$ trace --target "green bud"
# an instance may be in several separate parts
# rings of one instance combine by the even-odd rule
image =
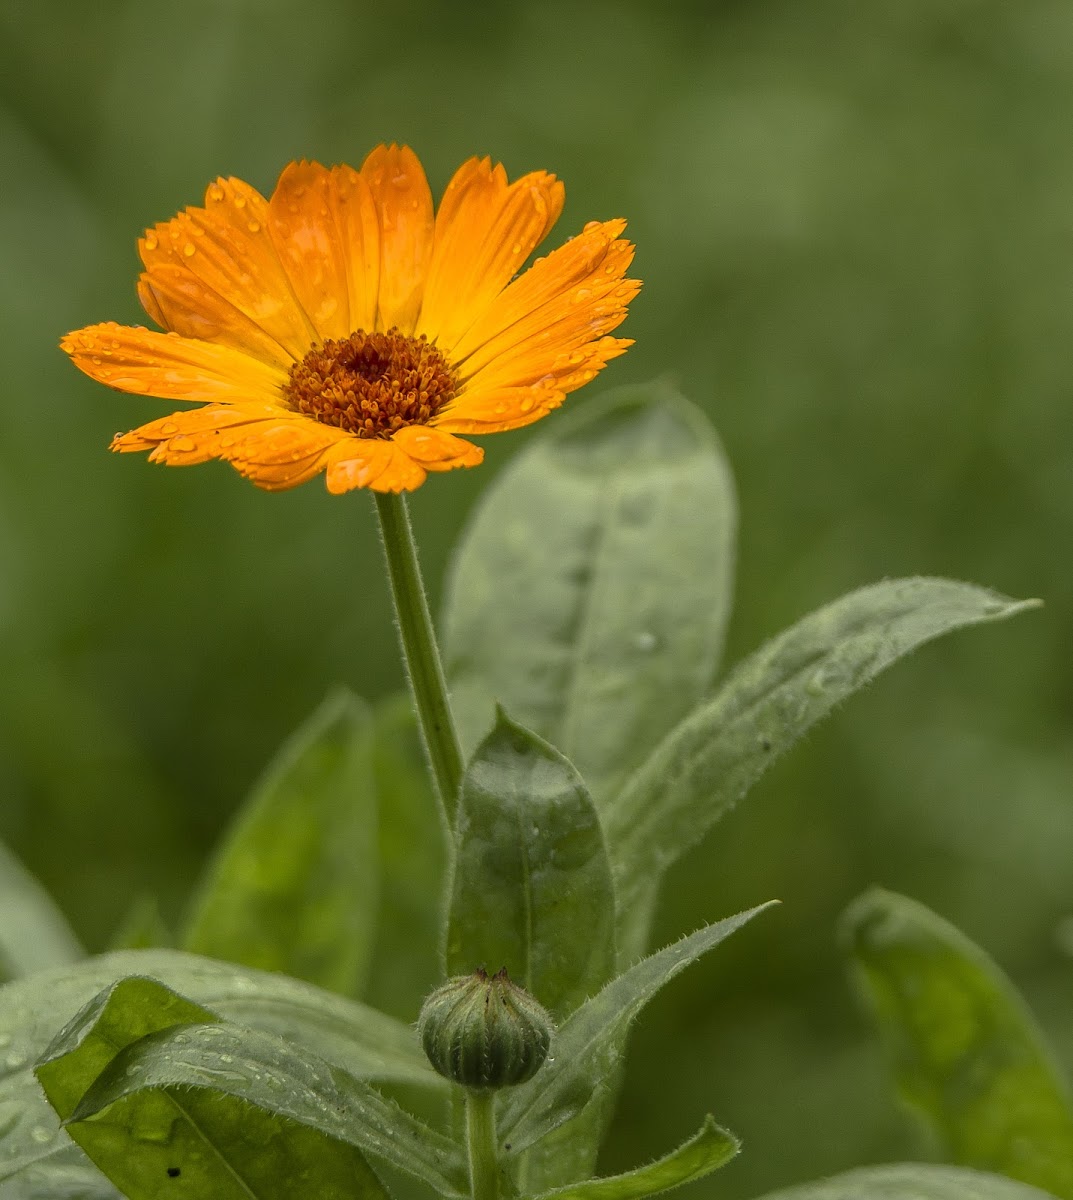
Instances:
[[[438,1073],[469,1089],[495,1089],[517,1085],[532,1077],[547,1058],[553,1027],[546,1010],[528,993],[511,982],[505,968],[490,977],[482,968],[472,975],[452,978],[428,997],[419,1016],[418,1029],[426,1055]]]

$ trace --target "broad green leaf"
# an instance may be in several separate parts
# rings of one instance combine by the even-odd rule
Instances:
[[[731,601],[736,510],[732,476],[716,436],[702,414],[664,382],[620,389],[557,420],[553,429],[523,452],[487,491],[461,542],[449,581],[444,630],[446,665],[464,748],[469,754],[491,726],[496,701],[518,720],[559,748],[580,771],[598,805],[603,803],[672,726],[706,693],[718,665]]]
[[[0,988],[0,1196],[9,1178],[53,1156],[67,1141],[30,1068],[56,1035],[91,998],[118,980],[131,975],[149,975],[228,1021],[283,1037],[356,1076],[382,1082],[412,1084],[444,1091],[448,1085],[429,1068],[412,1028],[367,1007],[302,982],[168,950],[120,951],[14,982]]]
[[[740,664],[714,694],[667,736],[609,809],[606,830],[614,870],[620,922],[619,960],[628,961],[643,949],[650,910],[664,871],[748,791],[770,764],[827,713],[889,665],[923,643],[960,627],[1006,618],[1036,603],[1015,601],[976,586],[942,579],[918,578],[883,582],[855,591],[805,617]]]
[[[15,979],[54,967],[74,963],[84,958],[85,953],[62,913],[46,890],[6,847],[0,844],[0,980]]]
[[[920,1164],[894,1164],[850,1171],[827,1179],[766,1194],[761,1200],[1047,1200],[1047,1193],[1000,1176],[961,1168]]]
[[[876,889],[859,898],[844,915],[843,926],[858,979],[891,1054],[901,1095],[933,1126],[954,1162],[995,1171],[1050,1191],[1065,1200],[1073,1199],[1073,1109],[1067,1087],[1057,1072],[1035,1020],[1009,981],[987,955],[950,924],[911,899]]]
[[[330,1200],[385,1200],[387,1194],[358,1148],[265,1109],[261,1103],[268,1081],[253,1090],[248,1076],[240,1076],[249,1092],[241,1099],[215,1086],[231,1072],[224,1058],[213,1069],[203,1068],[198,1086],[159,1087],[121,1095],[90,1119],[81,1110],[81,1098],[103,1071],[106,1092],[109,1067],[123,1050],[152,1033],[193,1022],[218,1020],[214,1015],[152,980],[137,977],[123,980],[92,1000],[55,1039],[36,1068],[37,1077],[69,1134],[129,1200],[157,1200],[169,1186],[192,1196],[210,1196],[217,1200],[287,1200],[297,1179],[310,1194]],[[278,1087],[285,1092],[288,1082],[281,1079]]]
[[[75,1136],[96,1139],[101,1122],[87,1120],[125,1100],[119,1122],[143,1139],[151,1123],[167,1111],[154,1093],[207,1089],[242,1100],[287,1122],[296,1122],[356,1148],[418,1178],[445,1194],[466,1188],[466,1169],[457,1146],[399,1108],[369,1085],[277,1037],[218,1022],[206,1009],[183,1013],[175,1003],[198,1009],[159,984],[145,979],[127,979],[94,1000],[51,1047],[37,1073]],[[58,1081],[68,1089],[57,1097],[48,1081]],[[99,1048],[103,1039],[107,1061],[101,1066]],[[71,1094],[81,1092],[73,1111],[69,1111]],[[194,1023],[172,1020],[177,1016],[194,1016]],[[160,1028],[143,1033],[149,1020]],[[158,1132],[166,1140],[167,1126]]]
[[[504,1095],[499,1124],[500,1139],[514,1158],[535,1146],[521,1172],[532,1191],[573,1184],[590,1176],[613,1097],[607,1081],[612,1080],[622,1055],[629,1026],[652,997],[675,976],[770,905],[763,905],[703,928],[637,963],[610,983],[573,1013],[554,1035],[550,1057],[534,1078]]]
[[[718,1126],[710,1114],[699,1132],[671,1153],[647,1165],[617,1176],[595,1179],[544,1193],[541,1200],[637,1200],[666,1191],[701,1178],[729,1162],[738,1152],[741,1144],[734,1135]]]
[[[596,810],[580,776],[558,750],[509,719],[500,709],[494,729],[480,745],[464,775],[458,809],[456,862],[447,931],[446,963],[448,975],[467,975],[482,966],[493,972],[505,966],[511,978],[533,994],[557,1017],[565,1016],[604,985],[614,972],[614,899],[605,843]]]
[[[445,836],[409,694],[393,697],[376,707],[374,761],[379,809],[379,848],[381,883],[380,917],[374,954],[364,999],[377,1008],[409,1022],[416,1021],[423,999],[441,982],[442,902],[446,856]]]
[[[184,941],[186,950],[264,970],[279,971],[353,997],[361,993],[371,955],[377,916],[377,871],[376,794],[373,774],[371,720],[365,705],[343,691],[330,697],[288,741],[251,794],[202,882]]]

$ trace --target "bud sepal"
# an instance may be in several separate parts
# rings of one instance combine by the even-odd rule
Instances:
[[[512,983],[505,968],[490,977],[483,968],[471,975],[452,978],[428,997],[419,1016],[418,1031],[426,1055],[437,1073],[466,1088],[481,1091],[511,1087],[532,1078],[548,1056],[553,1029],[549,1014],[528,992]]]

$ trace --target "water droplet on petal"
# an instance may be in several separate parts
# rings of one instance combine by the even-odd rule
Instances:
[[[155,250],[158,245],[158,237],[155,231],[150,230],[145,233],[144,239],[145,247],[149,250]]]
[[[169,449],[180,452],[187,452],[196,450],[197,444],[193,439],[184,435],[173,437],[169,445]]]
[[[190,257],[194,254],[196,249],[193,242],[189,241],[184,244],[183,251],[184,256]]]
[[[240,194],[235,196],[234,201],[235,208],[242,209],[246,206],[246,198]]]
[[[171,435],[178,432],[178,425],[173,422],[166,422],[161,427],[161,432],[166,435]]]
[[[54,1132],[42,1126],[34,1126],[31,1130],[30,1135],[33,1141],[41,1145],[46,1144],[53,1140],[55,1136]]]
[[[250,232],[255,234],[259,232],[261,228],[260,223],[252,219],[248,224],[248,228]]]

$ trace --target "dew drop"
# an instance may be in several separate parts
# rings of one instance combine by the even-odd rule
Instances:
[[[161,426],[161,432],[166,435],[172,435],[178,432],[178,425],[173,422],[167,422]]]
[[[197,446],[196,442],[192,438],[182,435],[173,438],[170,443],[170,448],[175,451],[186,452],[196,450]]]
[[[35,1126],[30,1130],[30,1135],[33,1141],[41,1145],[45,1145],[54,1139],[54,1132],[42,1126]]]
[[[658,640],[655,635],[650,631],[644,631],[637,634],[634,639],[634,644],[637,650],[646,653],[655,650],[658,644]]]
[[[196,249],[193,242],[189,241],[184,244],[183,251],[184,256],[189,257],[193,256]]]
[[[27,1060],[25,1055],[16,1051],[14,1051],[6,1057],[5,1062],[6,1067],[10,1070],[17,1070],[24,1066]]]
[[[259,232],[261,228],[260,223],[252,219],[248,224],[248,228],[250,232],[255,234]]]
[[[158,246],[158,237],[155,231],[150,230],[146,232],[144,239],[145,245],[148,250],[155,250]]]
[[[515,242],[512,248],[513,254],[518,255],[522,253],[523,247],[520,242]]]
[[[241,195],[236,195],[234,199],[235,208],[242,209],[246,206],[246,198]]]
[[[207,199],[216,202],[223,201],[225,194],[224,189],[218,184],[212,184],[207,191]]]

